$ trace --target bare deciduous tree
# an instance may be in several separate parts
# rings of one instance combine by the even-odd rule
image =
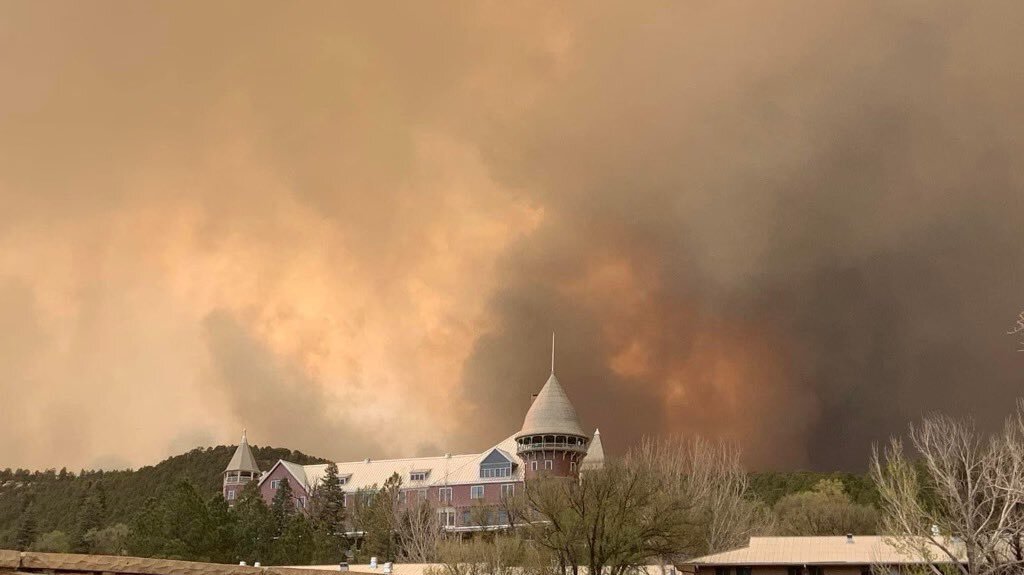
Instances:
[[[554,575],[554,562],[548,552],[517,536],[499,535],[492,540],[478,538],[466,541],[444,541],[439,548],[440,564],[427,569],[427,575]]]
[[[749,481],[748,474],[742,465],[740,449],[734,444],[710,442],[701,438],[688,438],[679,435],[658,439],[645,439],[627,458],[633,462],[639,462],[667,478],[673,497],[688,502],[688,523],[687,538],[677,551],[677,555],[695,556],[718,552],[746,544],[752,534],[767,532],[771,527],[772,515],[761,502],[748,497]]]
[[[908,456],[901,441],[894,439],[883,453],[875,449],[870,470],[880,492],[884,530],[894,535],[893,542],[925,558],[936,573],[953,566],[965,575],[1000,575],[1020,572],[1024,567],[1020,544],[1024,535],[1024,404],[1019,404],[1015,415],[1008,420],[1002,432],[988,439],[976,431],[972,422],[939,415],[930,416],[910,429],[910,440],[916,458]]]
[[[437,557],[438,547],[443,537],[443,527],[439,519],[436,508],[428,500],[421,500],[403,509],[396,509],[396,516],[394,521],[397,536],[399,540],[399,559],[406,562],[419,563],[429,563],[435,561]]]
[[[657,440],[646,440],[623,460],[606,462],[603,468],[585,472],[579,481],[560,479],[535,480],[526,486],[519,510],[510,514],[528,527],[531,538],[552,552],[563,570],[577,574],[577,566],[584,565],[590,572],[617,575],[637,569],[653,560],[675,559],[744,544],[750,532],[763,527],[769,516],[765,509],[746,498],[747,477],[740,464],[739,451],[732,447],[677,437]]]

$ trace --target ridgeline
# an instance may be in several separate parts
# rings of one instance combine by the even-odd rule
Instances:
[[[216,497],[221,491],[222,473],[237,446],[219,446],[194,449],[186,453],[171,457],[155,465],[133,470],[84,470],[78,473],[63,470],[30,471],[5,469],[0,472],[0,548],[11,548],[15,546],[16,533],[28,510],[31,514],[37,533],[44,533],[56,530],[69,534],[86,532],[91,529],[129,523],[151,497],[157,497],[183,481],[193,484],[199,494],[205,498]],[[253,446],[253,452],[261,469],[269,469],[279,458],[302,464],[326,463],[327,460],[284,448]]]

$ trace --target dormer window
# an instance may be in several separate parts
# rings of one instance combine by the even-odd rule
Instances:
[[[512,476],[513,463],[511,458],[499,449],[494,449],[481,461],[480,468],[480,478],[506,478]]]
[[[414,470],[410,472],[410,481],[425,481],[430,473],[430,470]]]
[[[345,475],[339,476],[339,485],[346,485],[349,481],[351,477],[351,474],[347,474],[349,475]]]

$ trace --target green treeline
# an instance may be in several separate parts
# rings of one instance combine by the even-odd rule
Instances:
[[[130,527],[153,500],[163,500],[179,492],[181,483],[187,484],[206,505],[221,491],[221,474],[236,446],[219,446],[196,449],[137,470],[95,471],[84,470],[77,473],[63,469],[30,472],[26,470],[0,469],[0,548],[24,548],[27,541],[38,548],[100,553],[117,552],[128,535]],[[280,458],[304,464],[322,463],[327,461],[288,449],[254,446],[253,451],[261,468],[267,469]]]
[[[264,564],[336,563],[353,550],[353,543],[343,538],[354,517],[345,518],[343,497],[336,475],[329,474],[325,484],[312,495],[309,514],[296,512],[286,483],[269,506],[261,499],[252,483],[231,510],[221,496],[221,472],[235,449],[234,445],[197,449],[138,470],[70,472],[66,470],[37,472],[0,470],[0,547],[46,551],[133,555],[230,563],[260,561]],[[749,474],[745,497],[771,515],[765,527],[772,534],[813,535],[853,533],[868,534],[877,532],[876,489],[866,474],[799,472],[762,472]],[[389,557],[398,555],[387,501],[396,497],[370,498],[350,510],[367,533],[356,560],[364,560],[371,555]],[[253,449],[261,469],[269,469],[279,458],[310,465],[324,460],[286,449],[258,447]],[[382,489],[396,492],[400,485],[387,483]]]

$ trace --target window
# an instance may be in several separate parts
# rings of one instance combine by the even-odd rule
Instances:
[[[470,495],[471,499],[482,499],[484,496],[484,485],[472,485],[471,488]]]
[[[531,470],[536,471],[538,470],[538,463],[536,460],[532,460],[534,461],[531,461]]]
[[[498,510],[497,515],[496,521],[495,525],[508,525],[509,523],[508,512],[505,510]]]
[[[455,510],[440,510],[438,513],[439,518],[439,522],[442,526],[447,527],[455,527]]]
[[[408,500],[408,492],[403,490],[399,492],[398,499],[400,504],[406,504]]]
[[[553,470],[553,460],[545,460],[544,463],[544,469],[547,470]]]
[[[421,470],[417,471],[410,471],[410,481],[422,481],[426,480],[430,470]]]
[[[515,484],[501,484],[501,495],[503,498],[510,497],[514,495],[515,488]]]
[[[438,500],[444,503],[448,503],[452,501],[452,487],[440,487],[438,493]]]
[[[752,575],[752,568],[750,567],[737,567],[736,570],[736,575]]]
[[[469,510],[463,510],[461,519],[462,525],[466,526],[471,525],[471,516]]]
[[[513,461],[512,457],[502,450],[495,448],[488,453],[480,463],[480,478],[498,478],[509,477],[512,475]]]
[[[349,479],[351,478],[351,474],[348,475],[340,476],[339,477],[339,483],[340,485],[344,485],[348,483]]]
[[[347,494],[343,496],[342,501],[342,505],[343,509],[348,507],[349,497]]]
[[[422,489],[418,489],[417,491],[418,495],[418,499],[416,499],[420,502],[426,502],[428,497],[428,489],[424,488]]]
[[[276,479],[271,481],[271,488],[276,490],[280,488],[282,480],[280,479]]]
[[[230,490],[226,492],[226,499],[229,501],[235,500],[236,496],[236,492],[234,490]]]
[[[305,498],[303,497],[299,497],[301,498],[296,498],[294,501],[296,509],[303,509],[305,506]]]
[[[502,465],[486,467],[482,465],[481,467],[480,474],[481,478],[493,478],[510,477],[512,474],[512,470],[511,463]]]

